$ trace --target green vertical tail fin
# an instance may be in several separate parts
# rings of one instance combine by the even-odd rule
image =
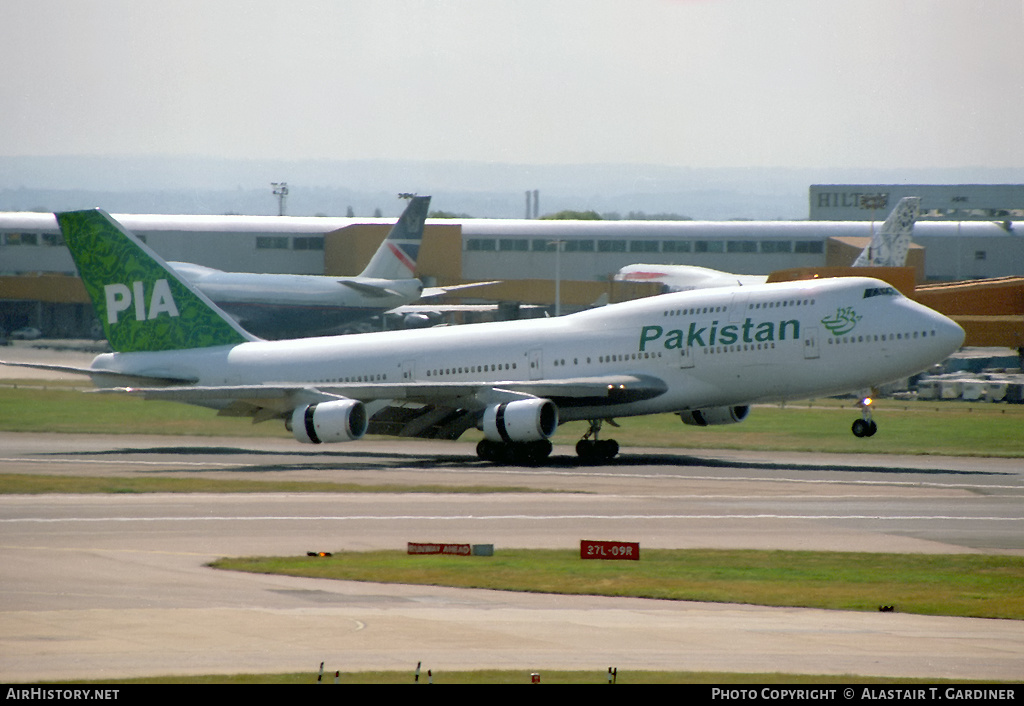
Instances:
[[[202,294],[180,277],[156,254],[101,209],[55,213],[62,233],[111,346],[115,352],[141,352],[176,350],[236,344],[257,339],[246,332]]]

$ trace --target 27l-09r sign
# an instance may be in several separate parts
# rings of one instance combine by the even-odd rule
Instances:
[[[625,560],[639,560],[640,551],[639,543],[629,542],[621,542],[581,540],[580,551],[580,559]]]

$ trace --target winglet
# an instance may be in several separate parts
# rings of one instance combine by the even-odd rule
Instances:
[[[413,196],[402,214],[359,277],[397,280],[402,279],[410,279],[415,277],[415,269],[431,196]]]
[[[870,245],[862,251],[854,263],[854,267],[872,266],[891,267],[903,267],[906,263],[906,258],[911,242],[912,232],[920,210],[920,197],[905,197],[898,202],[878,232],[873,236]]]
[[[63,237],[73,258],[112,348],[115,352],[141,352],[175,350],[236,344],[257,339],[242,329],[206,297],[174,272],[159,256],[101,209],[55,213]]]

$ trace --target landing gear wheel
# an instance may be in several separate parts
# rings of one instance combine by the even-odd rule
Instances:
[[[619,444],[614,440],[593,440],[583,439],[578,442],[576,446],[576,452],[580,459],[586,462],[605,462],[610,460],[618,454],[619,450]]]
[[[587,440],[579,440],[575,447],[576,453],[579,458],[586,461],[591,459],[593,452],[594,442]]]
[[[857,438],[869,437],[873,436],[877,430],[877,425],[872,418],[872,412],[873,400],[870,396],[866,396],[859,401],[857,405],[861,408],[862,418],[854,422],[852,426],[852,432]]]
[[[484,461],[494,461],[497,453],[496,444],[486,439],[482,439],[477,443],[476,451],[478,458]]]
[[[872,420],[857,419],[853,423],[852,428],[852,432],[857,438],[869,437],[873,436],[877,430],[877,424]]]
[[[513,454],[509,444],[483,439],[477,444],[477,455],[482,460],[498,464],[510,464],[513,460]]]
[[[580,441],[576,445],[576,453],[583,462],[607,462],[616,456],[619,451],[619,444],[614,440],[598,440],[598,435],[604,420],[590,420],[590,428]],[[614,426],[619,426],[611,420],[607,420]]]
[[[517,465],[537,465],[545,461],[549,456],[552,450],[552,443],[546,439],[537,441],[512,444],[513,456]]]

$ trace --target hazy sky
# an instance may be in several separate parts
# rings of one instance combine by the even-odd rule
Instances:
[[[179,155],[269,159],[394,159],[480,161],[526,164],[624,163],[706,167],[1024,167],[1024,0],[174,0],[1,0],[0,19],[0,155]]]

